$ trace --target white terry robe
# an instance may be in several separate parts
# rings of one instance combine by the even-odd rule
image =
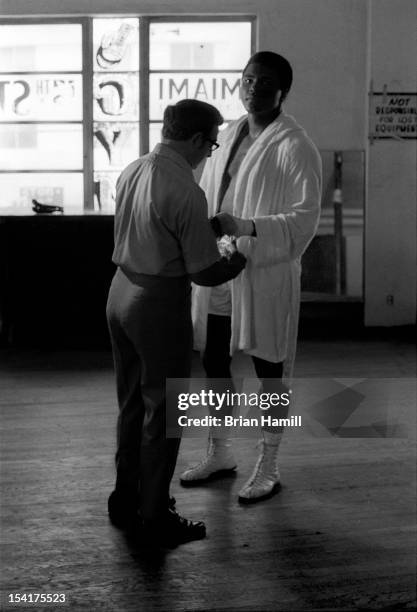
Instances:
[[[264,130],[251,146],[238,171],[233,206],[233,214],[244,219],[255,219],[257,237],[240,237],[237,242],[238,249],[247,256],[247,267],[232,283],[232,328],[230,355],[238,350],[271,362],[284,362],[284,378],[289,379],[292,374],[296,345],[300,296],[301,256],[314,236],[319,220],[321,196],[321,158],[315,146],[293,117],[282,113]],[[247,119],[246,115],[230,124],[219,136],[220,147],[206,163],[200,185],[207,195],[209,216],[216,214],[220,185],[231,150],[243,124]],[[192,309],[195,349],[201,351],[205,349],[210,288],[193,285]]]

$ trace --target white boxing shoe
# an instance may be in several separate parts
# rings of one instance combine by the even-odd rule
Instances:
[[[208,480],[212,478],[218,477],[232,473],[236,469],[237,465],[231,449],[231,444],[229,439],[217,439],[210,436],[209,439],[207,454],[205,458],[201,460],[198,464],[187,469],[181,474],[180,479],[181,484],[186,486],[200,483]]]
[[[250,503],[260,501],[270,497],[279,489],[280,483],[280,476],[277,463],[278,445],[270,445],[261,440],[262,450],[251,476],[243,486],[239,492],[238,497],[239,502],[244,503]]]

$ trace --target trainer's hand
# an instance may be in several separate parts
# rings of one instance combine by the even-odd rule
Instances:
[[[221,235],[231,235],[237,237],[246,235],[251,236],[254,231],[254,222],[249,219],[242,219],[225,212],[221,212],[211,219],[211,223],[215,225],[217,232],[221,232]]]

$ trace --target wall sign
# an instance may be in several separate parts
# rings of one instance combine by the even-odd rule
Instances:
[[[379,139],[417,139],[417,93],[398,93],[385,91],[383,92],[370,92],[370,140]]]

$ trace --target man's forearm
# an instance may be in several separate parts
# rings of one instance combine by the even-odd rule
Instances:
[[[190,275],[191,279],[195,284],[203,286],[214,286],[222,284],[236,277],[243,269],[246,263],[246,258],[240,253],[236,252],[229,259],[223,257],[211,266],[199,272]]]

